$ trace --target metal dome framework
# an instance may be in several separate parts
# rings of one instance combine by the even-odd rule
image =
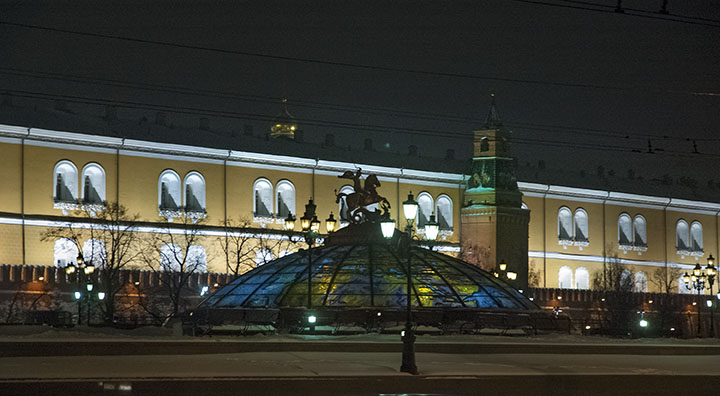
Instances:
[[[362,309],[366,308],[385,309],[405,309],[407,298],[408,253],[411,257],[412,305],[414,310],[433,309],[533,310],[538,308],[523,295],[503,282],[475,266],[443,254],[415,246],[405,251],[389,244],[367,244],[359,245],[341,245],[312,248],[312,279],[308,282],[308,254],[306,250],[275,260],[247,273],[207,298],[197,309],[308,309],[308,290],[312,290],[311,309],[316,310],[327,308]]]

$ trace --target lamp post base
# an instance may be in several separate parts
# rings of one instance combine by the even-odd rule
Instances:
[[[414,347],[415,337],[413,331],[410,329],[406,328],[404,336],[402,338],[403,344],[402,357],[402,361],[400,371],[414,375],[418,375],[418,372],[415,360],[415,352]]]

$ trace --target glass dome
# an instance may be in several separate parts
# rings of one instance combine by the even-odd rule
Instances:
[[[496,310],[535,310],[539,308],[523,295],[503,282],[475,266],[447,255],[416,246],[409,249],[398,249],[397,244],[368,243],[353,245],[335,245],[312,248],[309,261],[307,249],[278,259],[248,272],[210,296],[200,304],[199,309],[308,308],[308,290],[311,290],[311,309],[329,308],[367,308],[404,309],[406,305],[406,294],[408,254],[410,259],[412,286],[412,304],[414,311],[429,308],[487,309]],[[308,283],[308,265],[311,261],[311,279]]]

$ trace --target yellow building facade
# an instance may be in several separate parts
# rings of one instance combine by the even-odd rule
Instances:
[[[219,243],[225,224],[243,224],[255,230],[281,230],[288,211],[299,218],[308,199],[313,198],[318,208],[318,218],[323,220],[333,213],[337,219],[343,215],[343,202],[336,202],[336,192],[352,192],[353,180],[337,177],[348,170],[377,175],[381,183],[378,192],[389,200],[393,217],[401,229],[404,223],[402,203],[411,192],[421,205],[417,224],[423,224],[432,213],[441,218],[441,250],[454,255],[461,254],[463,235],[460,219],[467,177],[460,173],[446,173],[358,163],[180,145],[6,125],[0,125],[0,258],[0,264],[23,265],[66,265],[73,260],[73,249],[58,242],[41,238],[48,228],[87,222],[88,218],[77,214],[76,210],[101,211],[106,202],[118,202],[147,225],[140,232],[155,232],[168,222],[179,223],[183,216],[202,221],[204,230],[197,242],[205,256],[207,272],[226,272],[227,266]],[[718,257],[720,204],[588,189],[577,186],[558,186],[519,181],[523,204],[530,212],[528,256],[535,287],[591,288],[594,275],[610,260],[619,261],[633,278],[638,291],[659,291],[652,278],[657,269],[674,269],[667,273],[685,272],[697,263],[704,264],[708,254]],[[673,280],[675,291],[684,292],[677,280]],[[271,256],[276,257],[284,252],[274,251]]]

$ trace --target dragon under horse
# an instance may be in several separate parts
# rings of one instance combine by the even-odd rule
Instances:
[[[368,175],[364,180],[364,186],[361,177],[362,171],[359,167],[355,172],[347,171],[337,177],[353,180],[354,192],[349,194],[335,192],[336,194],[336,203],[339,203],[344,197],[346,202],[349,220],[356,224],[364,222],[375,213],[368,210],[367,207],[374,204],[380,203],[383,211],[387,213],[390,208],[390,204],[388,200],[378,194],[376,188],[381,185],[376,175],[372,174]]]

